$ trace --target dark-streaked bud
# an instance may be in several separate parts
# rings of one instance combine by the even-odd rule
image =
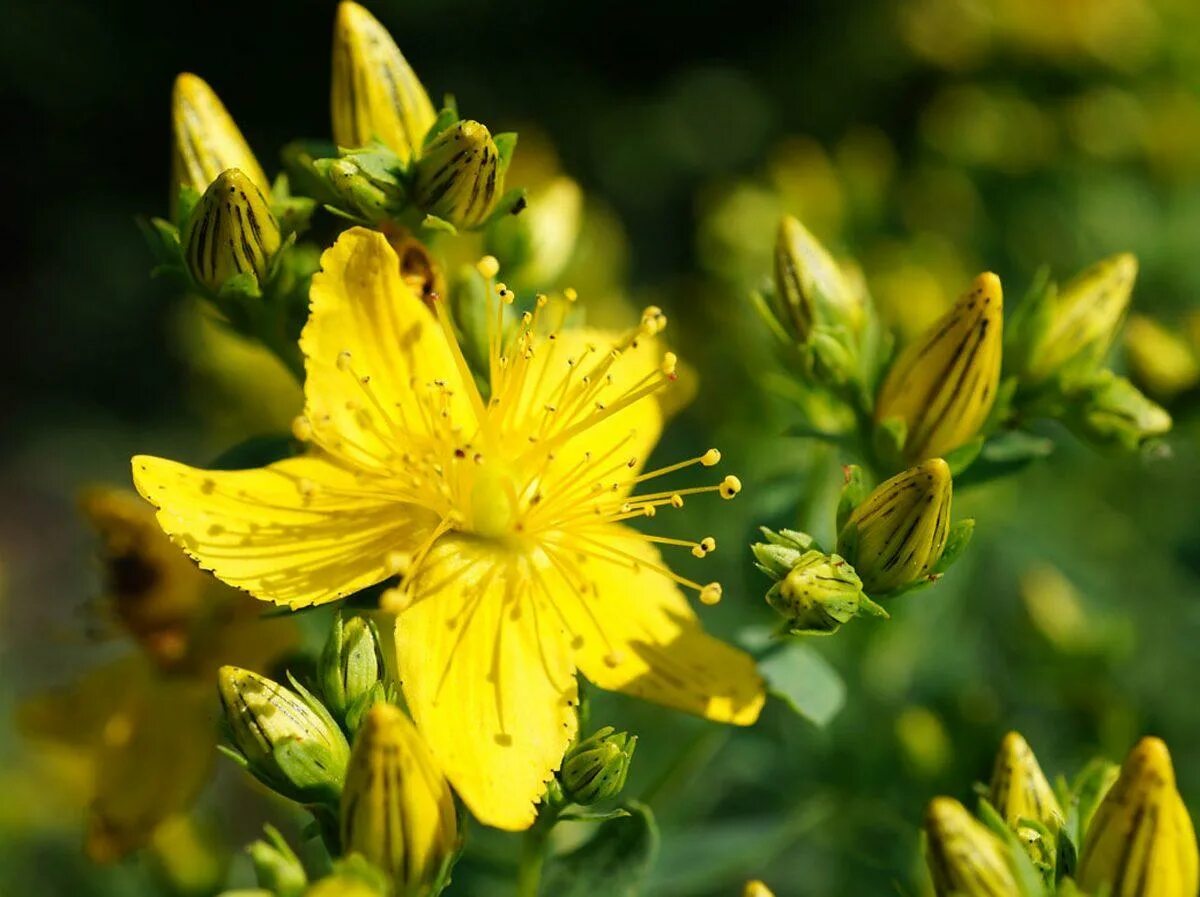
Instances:
[[[339,4],[335,21],[331,104],[333,137],[338,146],[349,149],[366,146],[373,140],[379,140],[406,162],[420,154],[424,138],[436,119],[436,113],[427,93],[389,33],[374,16],[359,4],[345,0]]]
[[[1119,776],[1098,807],[1084,836],[1077,876],[1078,886],[1089,894],[1105,893],[1111,897],[1195,897],[1200,886],[1198,850],[1192,822],[1177,790],[1169,750],[1161,740],[1147,736],[1136,745],[1125,760]]]
[[[924,828],[926,836],[926,860],[937,897],[1013,897],[1021,893],[1014,876],[1004,843],[966,810],[959,801],[946,797],[937,797],[930,803],[926,813]]]
[[[461,121],[440,132],[417,162],[413,198],[423,211],[461,229],[470,229],[482,225],[492,212],[503,191],[504,172],[497,146],[487,128],[476,121]]]
[[[238,169],[229,169],[220,173],[208,188],[189,219],[183,242],[187,267],[196,283],[211,294],[217,294],[226,283],[238,276],[247,276],[253,288],[261,286],[267,278],[273,258],[281,246],[280,230],[266,198],[253,181]]]
[[[173,184],[171,203],[174,210],[179,188],[185,187],[201,195],[222,172],[232,168],[238,169],[263,192],[269,191],[270,183],[236,124],[217,95],[205,81],[194,74],[182,73],[176,79],[172,95],[171,111],[173,144],[172,158]]]
[[[787,215],[782,218],[777,234],[774,257],[775,287],[777,304],[781,319],[798,344],[807,344],[815,328],[838,328],[846,335],[848,344],[853,344],[865,325],[866,317],[860,294],[851,288],[838,264],[819,241],[793,216]]]
[[[975,438],[986,420],[996,398],[1002,355],[1003,302],[1000,280],[995,274],[985,273],[976,278],[970,290],[958,300],[952,309],[905,349],[892,364],[879,391],[875,411],[876,422],[902,426],[903,433],[902,457],[910,464],[929,458],[944,456]]]
[[[1033,752],[1023,737],[1014,731],[1008,733],[1002,741],[996,757],[988,795],[989,801],[1012,828],[1017,829],[1021,820],[1030,820],[1039,823],[1052,831],[1057,831],[1063,824],[1065,818],[1062,809]]]
[[[244,766],[266,785],[286,797],[305,803],[326,803],[336,800],[342,789],[350,752],[349,746],[337,723],[317,700],[293,680],[295,691],[251,671],[231,666],[223,666],[218,673],[219,692],[231,742]]]
[[[382,694],[381,684],[385,674],[384,662],[378,631],[374,621],[362,616],[352,616],[345,620],[340,612],[335,618],[319,662],[318,679],[325,704],[335,717],[345,723],[351,718],[361,718],[363,704],[373,704]]]
[[[950,527],[952,480],[949,468],[944,459],[934,458],[900,473],[876,487],[852,513],[839,535],[838,552],[853,564],[867,594],[878,597],[911,586],[932,576],[947,546]]]
[[[1164,435],[1171,430],[1173,422],[1169,413],[1146,396],[1125,378],[1106,370],[1100,372],[1084,386],[1070,396],[1065,421],[1078,436],[1101,447],[1116,446],[1128,451],[1136,450],[1147,439]]]
[[[397,897],[425,897],[434,893],[459,845],[456,811],[450,789],[424,741],[406,715],[392,704],[382,703],[370,708],[356,737],[341,803],[341,843],[346,854],[357,853],[391,877]]]
[[[603,727],[588,738],[572,746],[564,759],[559,775],[563,793],[567,800],[583,806],[587,806],[617,797],[624,787],[629,768],[637,743],[637,737],[623,732],[618,733],[611,727]]]

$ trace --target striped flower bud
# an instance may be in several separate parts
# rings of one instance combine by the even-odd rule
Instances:
[[[188,221],[183,243],[187,267],[196,283],[213,294],[218,293],[223,285],[236,275],[249,274],[256,286],[265,282],[271,261],[281,245],[280,231],[266,198],[250,178],[238,169],[230,169],[220,173],[208,188]]]
[[[498,149],[488,129],[475,121],[461,121],[444,130],[431,144],[417,162],[414,189],[414,202],[427,213],[442,219],[458,228],[469,229],[479,226],[488,218],[503,190],[503,173]]]
[[[1003,301],[1000,280],[992,273],[977,276],[970,291],[960,298],[953,308],[899,355],[889,370],[877,397],[875,416],[877,423],[895,419],[904,424],[903,456],[908,463],[945,455],[971,440],[986,420],[996,396],[1001,366]]]
[[[876,487],[852,513],[839,536],[838,551],[853,564],[867,594],[877,596],[908,587],[932,575],[946,548],[950,526],[952,480],[948,465],[940,458],[926,461],[895,476]]]
[[[933,800],[927,809],[924,826],[926,837],[926,860],[937,897],[1013,897],[1020,893],[1003,842],[970,814],[961,803],[949,797],[938,797]]]
[[[374,702],[385,671],[378,630],[373,621],[361,616],[353,616],[345,620],[340,613],[335,618],[319,662],[318,677],[324,702],[335,717],[345,722],[353,716],[357,718],[359,705]]]
[[[1102,260],[1088,268],[1057,290],[1049,287],[1031,299],[1035,307],[1023,311],[1022,318],[1029,326],[1019,350],[1017,373],[1023,386],[1038,386],[1054,378],[1070,383],[1091,374],[1108,354],[1127,311],[1137,271],[1137,261],[1133,255],[1125,253]]]
[[[176,79],[172,95],[172,130],[173,134],[172,177],[174,185],[171,201],[174,210],[180,186],[202,194],[221,173],[229,169],[238,169],[263,192],[269,191],[270,183],[236,124],[216,94],[199,76],[183,72]]]
[[[341,790],[350,750],[343,733],[324,707],[294,681],[295,691],[250,671],[225,665],[218,672],[219,692],[231,741],[246,768],[266,785],[284,796],[305,803],[327,802],[336,799]]]
[[[357,853],[391,876],[397,897],[424,897],[434,892],[459,844],[455,806],[448,786],[423,740],[403,712],[391,704],[376,704],[365,717],[354,744],[341,803],[341,833],[344,852]]]
[[[563,793],[567,800],[583,806],[587,806],[617,797],[623,789],[638,739],[624,732],[616,733],[612,727],[603,727],[588,738],[574,745],[564,759],[559,775]]]
[[[1053,830],[1063,825],[1064,814],[1031,748],[1020,734],[1014,731],[1008,733],[1002,741],[996,757],[988,795],[989,800],[1009,825],[1014,826],[1022,819],[1036,821]]]
[[[799,344],[807,344],[815,328],[841,328],[847,344],[852,345],[865,324],[865,311],[861,298],[847,282],[840,267],[824,247],[795,217],[788,215],[781,220],[777,235],[774,258],[777,311],[781,320]]]
[[[371,13],[357,3],[344,0],[339,5],[335,23],[331,101],[333,139],[339,146],[348,149],[366,146],[373,140],[379,140],[406,162],[420,154],[424,138],[436,118],[436,113],[428,95],[388,32]]]
[[[1117,897],[1195,897],[1200,886],[1198,851],[1194,828],[1176,786],[1170,755],[1165,744],[1157,738],[1143,738],[1127,756],[1117,780],[1098,807],[1085,836],[1076,879],[1081,889],[1091,894],[1103,893]]]

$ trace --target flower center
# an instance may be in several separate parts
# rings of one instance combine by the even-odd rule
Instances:
[[[510,534],[513,530],[518,518],[519,504],[519,483],[510,467],[502,461],[486,460],[476,468],[470,494],[470,529],[478,535],[489,538],[497,538]]]

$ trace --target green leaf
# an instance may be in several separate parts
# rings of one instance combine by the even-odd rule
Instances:
[[[966,443],[947,453],[944,458],[951,471],[952,476],[957,477],[971,466],[979,456],[985,442],[983,435],[977,435]]]
[[[596,894],[603,894],[607,897],[637,897],[657,855],[659,840],[658,829],[650,809],[643,804],[632,802],[626,805],[627,815],[603,822],[589,840],[574,851],[548,861],[540,893],[546,897],[591,897]]]
[[[1054,451],[1055,443],[1050,439],[1021,430],[1007,430],[987,440],[980,451],[977,459],[962,477],[956,477],[956,486],[984,482],[1017,472],[1032,462],[1049,457]]]
[[[820,654],[803,642],[790,642],[771,653],[759,662],[759,670],[766,680],[769,692],[781,700],[796,713],[819,727],[827,725],[841,709],[845,702],[846,688],[842,678]]]
[[[931,571],[933,575],[937,576],[946,572],[963,552],[971,540],[975,527],[975,518],[967,518],[954,523],[947,537],[946,545],[940,558]]]
[[[606,811],[583,810],[566,812],[559,815],[558,820],[563,821],[588,822],[605,822],[613,819],[624,818],[630,816],[629,811],[623,808],[618,808]]]

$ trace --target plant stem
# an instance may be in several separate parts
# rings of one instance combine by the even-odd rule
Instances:
[[[548,838],[557,821],[561,808],[555,804],[547,803],[530,829],[525,833],[520,852],[516,881],[516,897],[537,897],[545,858]]]

